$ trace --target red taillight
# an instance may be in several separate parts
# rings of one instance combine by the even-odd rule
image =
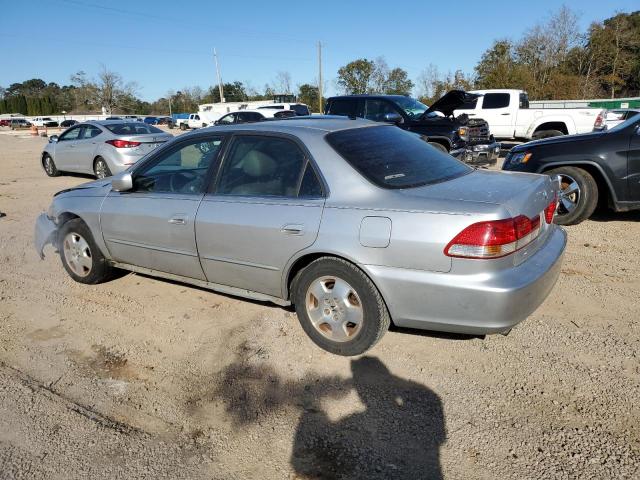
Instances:
[[[140,142],[133,141],[114,139],[116,140],[109,140],[105,142],[117,148],[129,148],[138,146],[142,143]]]
[[[515,218],[481,222],[473,224],[466,228],[453,239],[444,250],[445,255],[453,257],[485,259],[502,257],[510,254],[526,246],[538,236],[540,229],[540,215],[531,218],[521,215]]]
[[[557,195],[555,195],[551,203],[545,208],[544,212],[545,216],[545,220],[547,224],[551,224],[553,220],[557,207]]]
[[[604,121],[604,117],[602,112],[600,112],[596,118],[594,125],[594,128],[599,128],[603,126]]]

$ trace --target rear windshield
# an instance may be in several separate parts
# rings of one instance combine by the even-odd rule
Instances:
[[[127,122],[129,123],[113,124],[104,125],[109,131],[116,135],[139,135],[159,133],[163,133],[163,131],[153,126],[140,122]]]
[[[327,141],[348,163],[374,184],[384,188],[412,188],[440,182],[461,176],[472,171],[470,167],[431,146],[419,136],[391,125],[350,129],[331,133],[326,136]]]

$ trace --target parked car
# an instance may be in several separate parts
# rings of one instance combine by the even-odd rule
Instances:
[[[191,113],[188,118],[184,119],[176,119],[176,126],[182,130],[195,129],[208,126],[207,122],[202,119],[198,113]]]
[[[68,120],[64,120],[60,123],[60,127],[66,128],[70,127],[79,123],[78,121],[71,119],[66,119]]]
[[[147,124],[154,125],[160,124],[159,123],[159,119],[158,117],[148,116],[143,119],[143,122]]]
[[[0,119],[0,127],[9,127],[11,119],[9,118],[2,118],[4,119]]]
[[[116,120],[123,121],[124,119],[124,118],[116,116],[109,116],[108,118],[107,116],[105,120]]]
[[[216,125],[225,125],[232,124],[249,123],[263,121],[268,119],[281,118],[291,118],[297,116],[296,112],[292,110],[281,110],[277,109],[273,110],[250,110],[241,110],[224,115],[218,120],[213,123]]]
[[[472,99],[456,110],[457,115],[464,113],[471,117],[480,116],[488,122],[492,134],[499,139],[524,139],[528,140],[590,132],[604,122],[604,110],[595,108],[529,108],[529,102],[528,95],[525,91],[508,89],[495,89],[493,90],[478,90],[469,92],[479,95],[476,99]]]
[[[175,123],[174,119],[170,116],[160,116],[162,117],[157,117],[158,119],[158,124],[161,125],[167,125],[170,129],[174,128],[175,124]]]
[[[59,123],[51,118],[49,117],[34,117],[31,121],[32,125],[34,125],[38,127],[58,127]]]
[[[391,122],[403,129],[417,133],[432,146],[468,163],[479,165],[490,165],[496,163],[500,150],[500,146],[490,133],[487,123],[480,119],[470,119],[466,116],[454,117],[452,112],[463,104],[470,96],[459,89],[449,92],[429,107],[411,97],[399,95],[355,95],[332,97],[328,99],[325,108],[325,114],[358,117],[381,122]]]
[[[50,137],[49,141],[41,155],[41,163],[47,175],[52,177],[57,176],[62,172],[72,172],[92,174],[99,178],[107,177],[127,169],[141,158],[172,138],[171,134],[166,133],[152,126],[139,122],[107,121],[91,121],[75,125],[63,132],[60,136],[54,135]]]
[[[606,131],[565,137],[559,137],[526,143],[513,148],[505,159],[503,170],[542,173],[560,177],[561,191],[556,223],[563,225],[570,225],[579,223],[591,216],[600,200],[616,211],[626,211],[640,208],[640,119],[637,115]]]
[[[275,103],[257,107],[258,109],[267,110],[289,110],[294,111],[297,116],[306,116],[311,115],[309,108],[306,104],[300,103]]]
[[[13,118],[12,120],[11,118],[9,125],[12,130],[20,129],[25,128],[30,128],[32,125],[32,123],[23,118]]]
[[[546,297],[558,277],[567,234],[552,223],[558,186],[546,175],[514,174],[474,169],[431,147],[416,135],[390,125],[333,117],[308,117],[202,129],[173,139],[127,171],[111,179],[88,183],[56,194],[47,213],[37,219],[35,241],[39,255],[48,242],[58,247],[64,268],[77,282],[93,284],[108,280],[116,267],[189,283],[225,293],[283,305],[294,304],[302,328],[318,346],[339,355],[363,354],[382,337],[391,321],[397,326],[477,334],[506,332],[529,315]]]
[[[640,115],[640,109],[615,109],[611,110],[606,110],[604,117],[604,121],[598,126],[594,127],[594,131],[604,130],[612,128],[622,123],[626,120],[636,115]]]

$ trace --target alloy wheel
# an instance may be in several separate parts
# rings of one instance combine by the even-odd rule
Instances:
[[[576,207],[580,201],[581,193],[580,186],[574,178],[565,174],[560,174],[560,180],[561,188],[558,209],[559,215],[571,213]]]
[[[96,163],[95,168],[95,172],[96,176],[98,179],[102,179],[107,177],[107,166],[104,160],[98,160]]]

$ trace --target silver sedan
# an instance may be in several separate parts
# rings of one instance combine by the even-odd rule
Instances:
[[[107,281],[117,268],[178,280],[225,293],[285,305],[294,304],[301,326],[317,345],[338,355],[357,355],[374,346],[393,321],[396,326],[475,334],[504,333],[531,314],[547,296],[558,277],[567,234],[552,222],[557,204],[557,186],[549,176],[476,170],[431,147],[415,135],[392,126],[361,120],[331,117],[311,117],[260,123],[206,128],[171,140],[128,171],[110,179],[90,183],[56,194],[48,212],[37,219],[35,241],[40,256],[48,242],[58,249],[64,268],[75,281],[90,284]]]
[[[92,174],[99,178],[104,178],[125,170],[159,146],[171,139],[173,136],[155,127],[140,122],[108,121],[92,121],[74,125],[59,136],[55,135],[51,136],[41,155],[41,164],[47,176],[56,176],[63,172],[71,172]]]

